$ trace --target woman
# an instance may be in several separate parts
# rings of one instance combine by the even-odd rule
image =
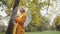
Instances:
[[[19,8],[21,9],[19,10],[21,14],[21,15],[18,16],[17,14],[14,18],[17,25],[18,26],[14,26],[13,33],[14,34],[24,34],[24,24],[26,20],[26,16],[25,11],[23,8]]]

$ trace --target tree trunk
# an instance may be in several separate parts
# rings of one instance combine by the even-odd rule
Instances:
[[[13,8],[12,13],[9,24],[7,29],[6,34],[12,34],[13,32],[14,23],[13,25],[14,22],[14,19],[13,19],[16,14],[17,14],[17,10],[20,0],[15,0],[15,2]]]

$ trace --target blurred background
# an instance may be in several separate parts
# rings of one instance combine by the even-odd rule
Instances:
[[[27,10],[26,13],[28,17],[27,16],[27,20],[25,24],[25,30],[26,34],[28,33],[29,34],[33,33],[37,34],[38,33],[39,34],[41,34],[39,33],[43,34],[46,32],[47,33],[54,34],[52,33],[56,34],[60,34],[60,0],[20,0],[19,3],[18,7],[22,6],[26,8],[24,9]],[[6,31],[7,27],[11,17],[11,14],[13,9],[14,1],[16,0],[0,0],[0,32],[7,32]],[[34,32],[38,32],[37,33],[36,33]],[[42,31],[43,33],[41,33]],[[2,34],[3,33],[1,33],[1,34]]]

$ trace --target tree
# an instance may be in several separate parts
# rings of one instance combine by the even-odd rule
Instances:
[[[49,19],[44,17],[42,19],[42,30],[50,30],[50,26]]]
[[[7,6],[7,1],[9,0],[0,0],[0,7],[2,7],[1,11],[4,12],[5,9],[3,8]],[[4,24],[3,22],[3,27],[2,32],[4,32]]]
[[[13,25],[14,22],[14,16],[15,16],[17,12],[17,8],[19,4],[20,0],[15,0],[13,8],[12,13],[9,24],[7,29],[6,34],[12,34],[13,32],[14,23]]]
[[[58,16],[54,19],[53,23],[54,22],[53,24],[56,30],[60,31],[60,16]]]

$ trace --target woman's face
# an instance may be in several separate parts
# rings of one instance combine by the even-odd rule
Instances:
[[[25,13],[25,10],[22,8],[20,8],[20,12],[23,13]]]

